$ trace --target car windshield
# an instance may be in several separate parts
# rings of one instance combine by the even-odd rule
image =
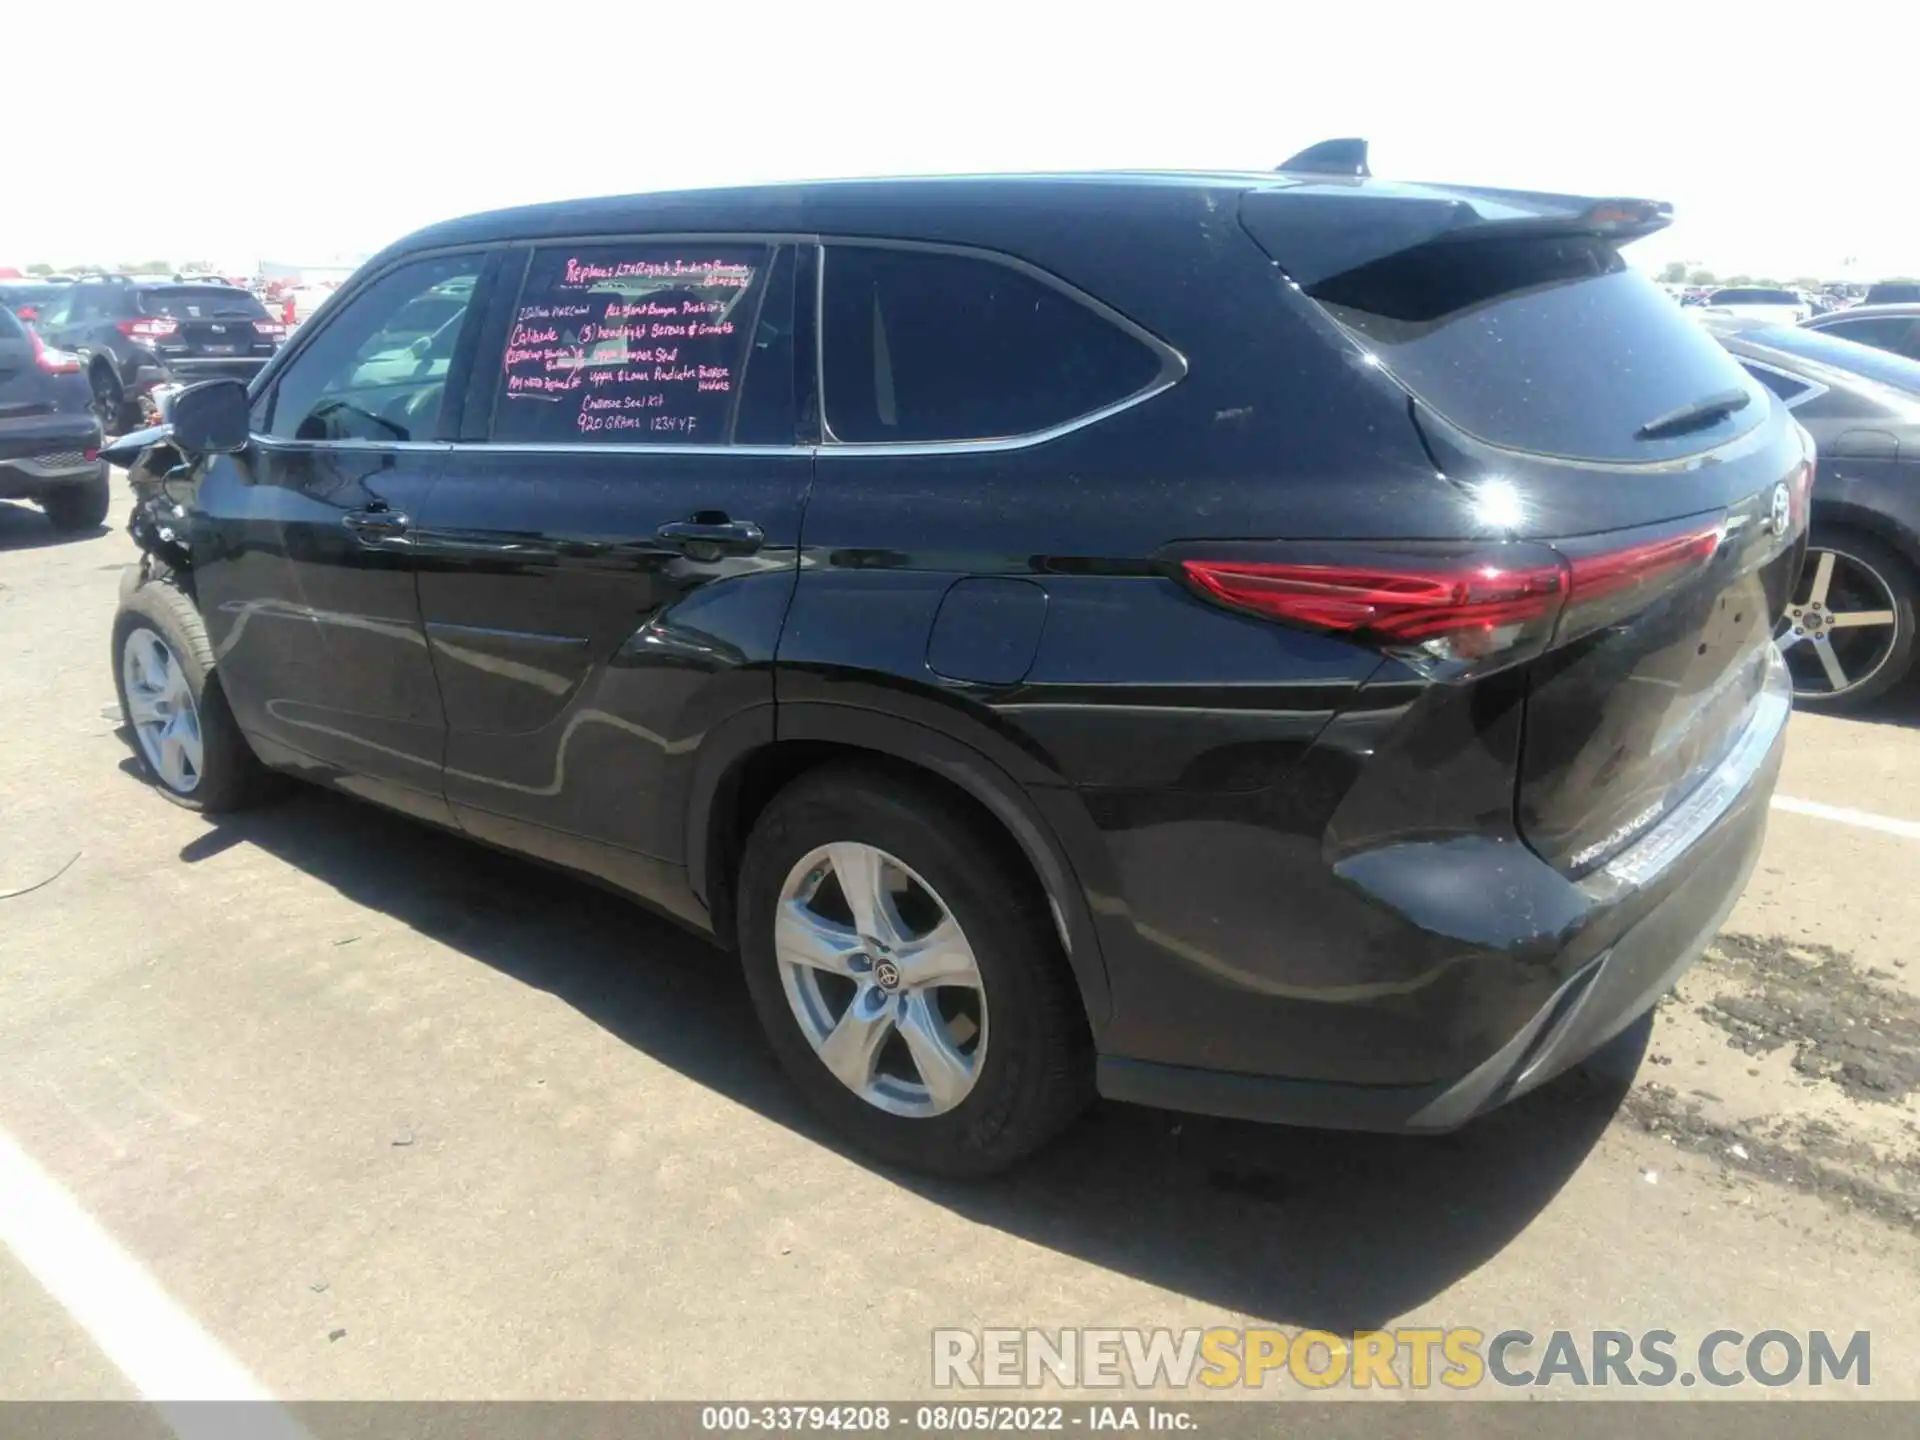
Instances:
[[[1920,395],[1920,362],[1818,331],[1794,327],[1766,327],[1744,332],[1745,337],[1756,344],[1860,375],[1913,395]]]
[[[222,317],[266,318],[266,310],[251,293],[235,287],[217,286],[192,286],[144,290],[139,294],[142,313],[179,319],[196,319]]]
[[[1803,303],[1797,294],[1784,290],[1756,288],[1741,288],[1719,290],[1712,298],[1712,303],[1719,305],[1735,304],[1796,305]]]

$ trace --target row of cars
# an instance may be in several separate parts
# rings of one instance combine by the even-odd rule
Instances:
[[[104,437],[135,428],[155,416],[159,395],[170,388],[218,376],[250,380],[283,343],[288,329],[249,290],[221,281],[104,275],[69,282],[0,282],[0,499],[23,499],[39,504],[57,529],[87,531],[101,524],[109,505],[107,469],[99,454]]]
[[[1910,668],[1920,584],[1920,303],[1864,304],[1809,317],[1800,314],[1793,291],[1720,290],[1708,305],[1688,309],[1816,435],[1822,460],[1815,498],[1814,555],[1782,638],[1801,704],[1838,708],[1864,703],[1893,687]],[[107,509],[107,482],[99,443],[154,417],[157,393],[216,376],[250,380],[282,345],[290,328],[253,293],[223,281],[107,276],[72,282],[0,282],[0,498],[38,501],[58,528],[81,531],[97,525]]]

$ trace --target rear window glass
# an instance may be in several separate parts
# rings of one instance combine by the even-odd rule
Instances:
[[[1783,401],[1790,402],[1808,393],[1813,387],[1808,383],[1790,377],[1772,368],[1758,365],[1743,365],[1745,369]]]
[[[834,439],[849,443],[959,441],[1022,436],[1061,425],[1137,394],[1161,376],[1162,360],[1151,348],[1058,288],[1011,266],[981,257],[934,251],[839,245],[826,251],[822,327],[824,412]]]
[[[1416,246],[1320,282],[1306,292],[1412,393],[1462,430],[1494,445],[1541,454],[1616,461],[1657,460],[1717,446],[1761,422],[1766,407],[1750,406],[1687,434],[1649,441],[1635,437],[1640,427],[1698,399],[1744,385],[1746,376],[1726,352],[1644,275],[1627,265],[1612,246],[1588,237],[1484,239]]]
[[[1920,362],[1868,346],[1858,344],[1818,331],[1796,327],[1770,326],[1742,332],[1742,338],[1753,343],[1863,376],[1913,394],[1920,394]]]
[[[27,305],[40,306],[60,295],[66,289],[64,285],[45,284],[39,285],[0,285],[0,307],[17,307]]]
[[[195,286],[138,291],[140,309],[143,314],[181,319],[213,318],[218,316],[264,318],[267,311],[250,292],[235,287]]]
[[[1799,305],[1804,303],[1798,295],[1785,290],[1758,288],[1736,288],[1720,290],[1714,293],[1709,302],[1716,305],[1738,304]]]
[[[1870,287],[1865,298],[1865,304],[1920,302],[1920,283],[1901,282],[1878,283]]]

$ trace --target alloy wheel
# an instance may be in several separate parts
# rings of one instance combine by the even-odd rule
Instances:
[[[840,842],[819,847],[795,863],[784,883],[774,922],[774,947],[783,988],[799,1029],[827,1069],[848,1089],[883,1112],[917,1118],[941,1115],[961,1105],[978,1081],[989,1037],[985,988],[973,951],[957,920],[930,885],[896,857],[862,842]]]
[[[129,723],[133,726],[140,748],[151,769],[170,790],[182,795],[193,793],[203,776],[203,744],[198,710],[184,669],[165,641],[152,630],[142,627],[128,633],[122,651],[122,673]]]
[[[1892,657],[1899,638],[1894,590],[1888,580],[1867,562],[1842,550],[1811,547],[1798,594],[1783,617],[1778,641],[1788,665],[1796,695],[1825,699],[1846,695],[1871,681]]]

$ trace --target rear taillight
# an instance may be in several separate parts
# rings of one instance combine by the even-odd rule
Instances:
[[[286,327],[281,323],[269,320],[256,320],[252,323],[257,332],[264,337],[280,339],[286,335]]]
[[[171,318],[148,318],[117,321],[116,327],[122,334],[130,338],[147,339],[162,339],[172,336],[178,329],[178,322]]]
[[[80,357],[72,352],[47,347],[36,330],[29,330],[33,355],[38,368],[46,374],[80,374],[82,367]]]
[[[1519,543],[1437,551],[1430,547],[1314,546],[1298,560],[1191,557],[1179,561],[1188,583],[1215,600],[1258,615],[1378,645],[1426,668],[1454,671],[1496,659],[1508,661],[1536,653],[1548,643],[1565,598],[1568,579],[1566,562],[1546,546]]]
[[[1318,544],[1220,547],[1222,555],[1181,554],[1176,560],[1186,581],[1206,596],[1236,609],[1378,646],[1439,679],[1506,666],[1634,613],[1713,560],[1725,531],[1717,517],[1712,523],[1667,526],[1578,542],[1515,542],[1466,547]],[[1298,552],[1299,559],[1266,559],[1275,552]]]

